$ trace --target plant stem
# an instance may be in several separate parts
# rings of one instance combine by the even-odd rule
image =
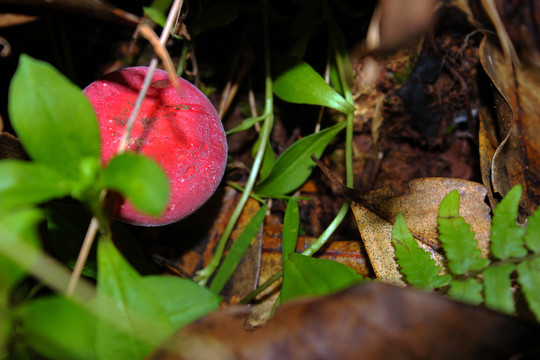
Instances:
[[[242,299],[239,302],[239,304],[247,304],[257,297],[257,296],[269,287],[283,276],[283,269],[273,275],[261,285],[247,295]]]
[[[339,42],[335,33],[336,25],[325,2],[323,2],[325,12],[332,43],[334,50],[335,60],[338,71],[339,78],[346,100],[352,104],[354,103],[352,93],[347,81],[345,74],[345,65],[341,57],[341,51],[339,48]],[[327,228],[311,246],[301,254],[311,256],[317,252],[326,243],[345,217],[349,209],[349,203],[344,201],[337,215]],[[346,139],[345,144],[346,180],[346,184],[349,188],[354,186],[353,167],[353,127],[354,113],[349,113],[346,118]],[[259,294],[280,278],[283,274],[283,270],[275,274],[264,283],[241,300],[241,303],[249,303]]]
[[[224,252],[225,247],[237,221],[240,216],[254,186],[261,166],[269,137],[273,124],[273,90],[271,74],[270,61],[269,33],[268,26],[268,8],[266,2],[264,2],[263,11],[264,44],[265,56],[265,107],[264,116],[265,118],[260,136],[261,139],[259,147],[255,157],[253,165],[244,190],[232,215],[219,241],[213,256],[209,264],[203,269],[197,272],[194,280],[205,286],[210,277],[218,267]]]

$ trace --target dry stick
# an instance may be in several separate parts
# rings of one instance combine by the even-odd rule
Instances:
[[[98,219],[94,216],[92,218],[80,251],[74,268],[70,278],[66,292],[69,295],[74,293],[77,284],[80,278],[94,240],[100,226]],[[145,78],[136,103],[129,119],[118,149],[117,154],[123,153],[126,149],[134,123],[150,85],[155,70],[157,66],[157,58],[155,55],[150,62],[148,71]],[[160,47],[157,48],[163,49],[167,40],[176,17],[182,6],[184,0],[175,0],[169,12],[166,24],[162,32],[159,42]],[[104,189],[100,195],[100,203],[102,205],[107,193]],[[174,69],[168,76],[174,76]],[[141,34],[146,37],[142,30]],[[155,44],[149,40],[153,46]],[[179,89],[179,85],[174,87]],[[161,50],[158,52],[163,55]],[[145,34],[148,35],[148,30]]]

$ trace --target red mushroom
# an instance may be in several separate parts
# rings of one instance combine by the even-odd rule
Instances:
[[[168,177],[171,194],[167,208],[158,218],[138,212],[127,200],[122,203],[117,216],[119,220],[136,225],[153,226],[163,225],[175,222],[193,213],[212,196],[222,179],[226,165],[227,145],[223,126],[215,109],[204,93],[188,82],[179,77],[181,93],[177,92],[168,79],[166,71],[157,69],[154,74],[151,85],[134,125],[127,149],[144,154],[154,159],[161,165]],[[94,82],[83,90],[96,112],[99,124],[102,147],[102,160],[104,164],[116,153],[128,119],[132,111],[149,67],[132,67],[111,73]]]

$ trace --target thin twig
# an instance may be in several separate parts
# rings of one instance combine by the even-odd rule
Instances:
[[[66,292],[69,295],[73,294],[76,286],[87,260],[89,254],[92,247],[93,241],[99,229],[99,222],[96,217],[92,217],[91,221],[85,236],[84,240],[71,276],[69,280],[68,286]]]

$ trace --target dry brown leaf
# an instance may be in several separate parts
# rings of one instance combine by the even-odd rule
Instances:
[[[495,87],[494,95],[497,114],[498,138],[497,150],[492,159],[482,159],[482,163],[491,162],[491,179],[493,190],[503,196],[516,184],[522,184],[524,191],[521,204],[524,217],[530,215],[540,204],[540,143],[540,109],[538,105],[538,95],[540,91],[540,74],[534,65],[524,63],[520,68],[510,68],[501,51],[486,37],[480,45],[479,54],[483,68]],[[488,123],[480,127],[489,127]]]
[[[369,283],[352,287],[339,293],[324,297],[296,300],[280,306],[265,327],[251,331],[243,330],[244,322],[249,313],[249,307],[234,307],[211,314],[184,328],[166,341],[148,357],[151,360],[208,359],[368,359],[506,359],[514,357],[525,358],[538,353],[539,325],[528,323],[514,317],[453,301],[437,295],[408,288],[400,288],[379,283]]]
[[[442,263],[443,257],[437,251],[440,245],[438,241],[437,221],[438,209],[441,201],[451,190],[458,190],[460,194],[460,213],[471,226],[471,230],[475,232],[481,250],[485,257],[489,251],[490,221],[490,209],[484,202],[487,191],[484,186],[478,183],[460,179],[438,178],[425,178],[408,181],[406,185],[410,191],[404,194],[397,194],[389,187],[373,191],[367,194],[354,197],[350,199],[352,208],[358,223],[359,230],[375,273],[380,280],[391,283],[404,285],[395,260],[394,249],[392,242],[392,226],[398,213],[402,213],[411,232],[421,247],[430,252],[433,259]]]

